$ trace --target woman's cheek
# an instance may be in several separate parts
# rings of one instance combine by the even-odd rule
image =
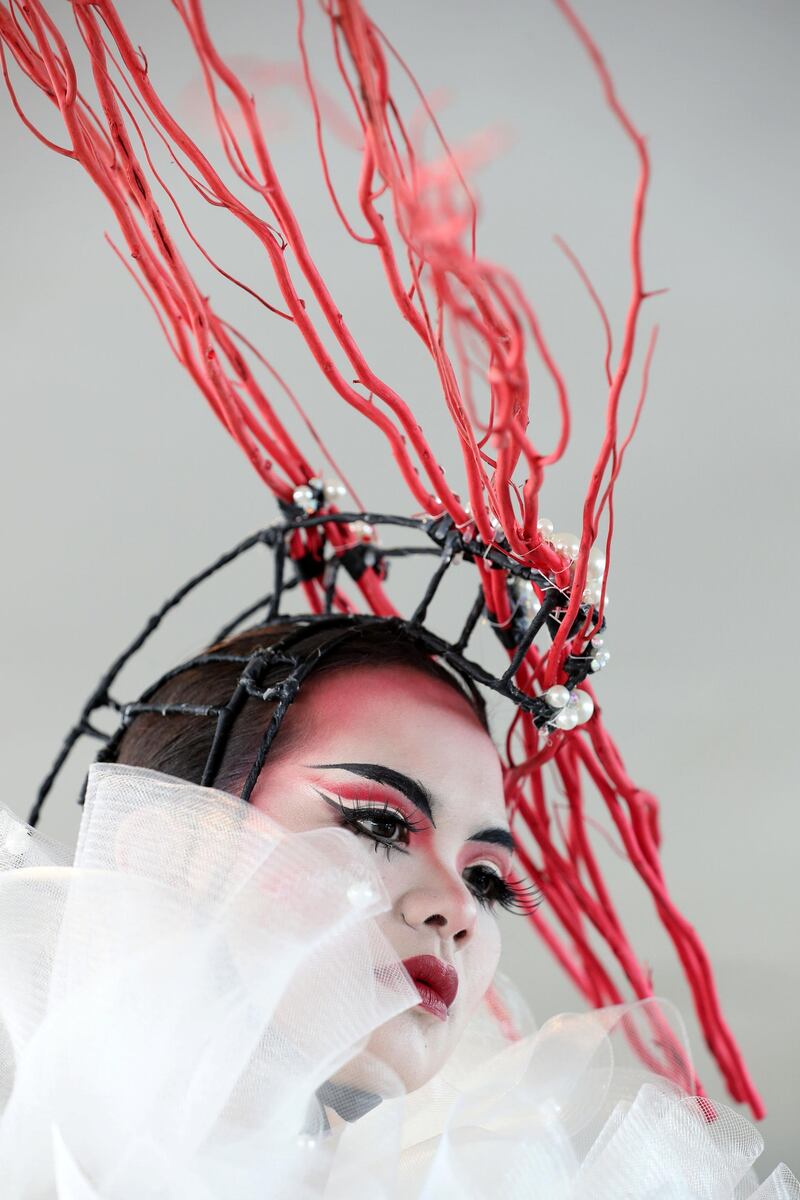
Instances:
[[[464,967],[467,978],[463,981],[468,984],[469,1008],[471,1012],[476,1008],[490,987],[498,966],[501,950],[501,932],[496,919],[489,911],[482,911],[471,943],[464,951],[465,958]]]

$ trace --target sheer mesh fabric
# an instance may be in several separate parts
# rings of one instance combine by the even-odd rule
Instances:
[[[763,1146],[755,1128],[726,1106],[686,1095],[691,1069],[680,1019],[669,1004],[654,1001],[582,1014],[563,1014],[511,1041],[501,1032],[487,1005],[479,1010],[447,1065],[424,1087],[406,1096],[396,1075],[367,1048],[372,1032],[418,1002],[418,994],[374,919],[389,903],[372,854],[341,828],[289,834],[257,809],[225,794],[129,766],[93,767],[75,860],[0,810],[0,1173],[3,1200],[217,1200],[393,1198],[494,1197],[557,1200],[614,1200],[626,1195],[655,1200],[800,1200],[800,1186],[784,1167],[759,1187],[752,1168]],[[679,1048],[671,1080],[642,1068],[641,1051],[666,1042]],[[497,982],[519,1025],[523,1007],[508,983]]]

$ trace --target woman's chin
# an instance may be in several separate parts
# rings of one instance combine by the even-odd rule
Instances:
[[[398,1015],[375,1031],[369,1040],[366,1050],[368,1056],[379,1063],[398,1080],[404,1092],[411,1092],[423,1086],[441,1069],[454,1048],[458,1034],[451,1015],[444,1019],[426,1010],[420,1005]]]

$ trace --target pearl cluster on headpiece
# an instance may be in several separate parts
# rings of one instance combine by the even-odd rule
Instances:
[[[324,480],[314,477],[307,484],[296,487],[293,492],[293,502],[308,515],[312,515],[326,504],[331,504],[347,495],[347,488],[340,482],[336,480]]]
[[[539,518],[537,528],[542,540],[550,545],[573,564],[580,550],[580,539],[576,534],[565,531],[555,532],[553,522],[546,518]],[[587,566],[587,579],[582,595],[582,604],[595,608],[599,606],[606,561],[604,551],[593,549],[590,553]],[[514,578],[509,581],[509,587],[517,606],[517,610],[530,622],[543,606],[532,581]],[[556,688],[555,695],[568,697],[560,704],[551,699],[551,708],[559,710],[560,714],[558,721],[552,720],[560,728],[571,728],[590,718],[592,710],[590,697],[572,699],[579,704],[579,714],[587,713],[576,721],[571,720],[574,714],[567,711],[569,692],[563,686],[560,691]],[[595,672],[605,667],[610,660],[610,652],[604,648],[604,639],[600,636],[595,636],[587,648],[590,671]],[[497,521],[493,518],[492,523],[497,528]],[[606,592],[605,605],[609,601]],[[555,612],[563,614],[563,608]]]
[[[550,714],[539,726],[544,733],[551,728],[567,731],[587,722],[594,714],[594,703],[589,693],[578,688],[571,689],[559,684],[550,687],[543,695],[550,709]],[[537,528],[541,538],[573,565],[578,556],[580,548],[580,536],[568,531],[555,531],[553,522],[546,518],[539,518]],[[600,604],[606,561],[605,553],[599,549],[591,549],[588,559],[586,580],[581,598],[583,604],[595,608]],[[604,648],[604,638],[595,635],[587,648],[590,659],[590,670],[596,673],[610,662],[610,652]],[[608,593],[604,598],[604,608],[608,601]]]
[[[580,537],[572,532],[564,531],[554,532],[554,523],[546,518],[540,518],[537,523],[537,529],[543,541],[547,542],[559,553],[564,555],[572,564],[578,556],[580,545]],[[582,603],[596,607],[600,602],[603,577],[606,565],[606,555],[601,549],[591,549],[587,565],[587,575],[582,598]],[[604,607],[608,605],[609,597],[606,591]]]
[[[589,693],[577,688],[570,690],[562,685],[553,685],[544,694],[544,698],[552,710],[552,714],[543,725],[543,729],[551,726],[564,731],[570,730],[588,721],[594,713],[594,703]]]
[[[610,660],[611,656],[610,651],[604,648],[604,638],[596,636],[592,639],[589,647],[591,653],[591,670],[595,672],[600,670],[606,666]]]
[[[334,504],[347,495],[347,487],[336,479],[322,480],[313,476],[307,483],[294,488],[292,499],[294,504],[305,512],[307,516],[312,516],[323,508]],[[351,531],[358,540],[369,541],[374,537],[374,527],[365,520],[357,519],[350,524]]]

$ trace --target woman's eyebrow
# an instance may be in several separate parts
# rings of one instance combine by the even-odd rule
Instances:
[[[508,829],[500,827],[491,827],[480,831],[470,836],[467,840],[471,842],[483,842],[502,846],[513,853],[516,848],[513,836]]]
[[[425,786],[403,774],[380,764],[344,762],[346,763],[309,764],[311,769],[328,770],[343,770],[374,782],[393,788],[402,794],[424,813],[435,827],[432,812],[434,804],[433,797]]]

